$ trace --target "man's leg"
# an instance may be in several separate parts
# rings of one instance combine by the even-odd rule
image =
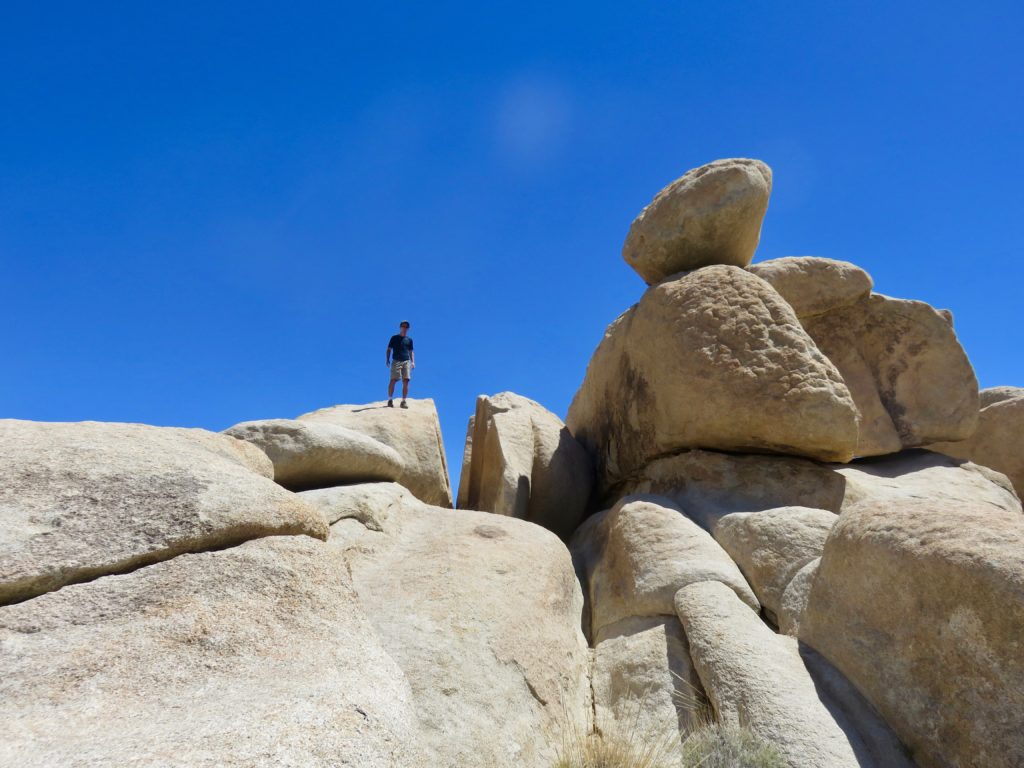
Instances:
[[[410,378],[403,378],[403,393],[402,395],[403,401],[407,399],[409,390]]]
[[[395,387],[397,382],[397,378],[391,378],[389,382],[388,393],[388,397],[389,405],[392,399]]]

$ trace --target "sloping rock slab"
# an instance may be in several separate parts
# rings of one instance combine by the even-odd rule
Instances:
[[[428,761],[420,764],[456,768],[551,768],[566,729],[587,733],[591,711],[587,645],[581,630],[582,595],[565,545],[551,532],[525,521],[476,511],[446,510],[413,502],[390,509],[383,532],[370,531],[349,519],[333,525],[330,543],[348,553],[356,589],[385,646],[409,679]]]
[[[327,523],[319,513],[270,480],[271,464],[259,449],[233,438],[200,430],[111,423],[51,423],[0,420],[0,604],[21,600],[101,575],[121,572],[183,553],[233,545],[254,538],[279,534],[304,534],[326,539]]]
[[[0,764],[22,768],[114,766],[267,766],[387,768],[430,764],[415,752],[416,728],[409,689],[400,670],[381,647],[350,586],[344,563],[321,542],[305,537],[271,537],[219,552],[185,555],[123,575],[106,577],[0,609],[0,715],[5,727],[0,744]]]

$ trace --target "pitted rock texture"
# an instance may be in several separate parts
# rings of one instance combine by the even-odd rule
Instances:
[[[793,454],[829,461],[849,461],[857,442],[857,412],[848,389],[836,369],[807,336],[789,305],[764,281],[741,268],[713,265],[658,284],[610,327],[591,360],[585,378],[570,407],[567,420],[571,433],[593,453],[604,489],[660,456],[688,448]]]
[[[749,264],[758,245],[762,222],[771,192],[772,176],[770,168],[759,160],[725,158],[689,171],[659,192],[632,223],[623,248],[623,258],[650,285],[672,274],[714,264],[726,264],[742,267]]]
[[[273,467],[261,450],[234,438],[201,430],[112,423],[48,423],[0,419],[0,604],[26,599],[70,584],[168,559],[179,554],[239,544],[250,539],[279,534],[303,534],[326,539],[328,529],[324,516],[269,479]]]
[[[824,354],[834,363],[846,382],[861,415],[860,433],[856,449],[857,456],[880,455],[939,441],[961,440],[970,436],[978,423],[978,386],[974,371],[948,320],[939,311],[921,302],[896,299],[878,294],[874,294],[851,305],[803,320],[804,327]]]

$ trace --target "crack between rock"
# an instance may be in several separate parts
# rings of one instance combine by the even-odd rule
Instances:
[[[226,531],[216,539],[216,543],[203,544],[209,540],[194,537],[180,540],[165,548],[132,556],[109,564],[71,569],[73,574],[67,578],[54,577],[51,573],[7,583],[3,591],[12,596],[0,599],[0,607],[22,603],[35,598],[58,592],[69,586],[90,583],[106,577],[126,575],[147,567],[168,561],[182,555],[222,551],[234,548],[248,542],[275,536],[311,535],[304,531],[286,529],[278,531],[254,530],[249,526],[241,526]]]

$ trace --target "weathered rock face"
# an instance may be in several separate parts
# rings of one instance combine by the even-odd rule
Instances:
[[[685,510],[688,516],[710,532],[724,515],[736,512],[752,512],[791,506],[819,508],[838,513],[842,506],[846,490],[846,479],[832,467],[807,460],[780,456],[741,455],[695,450],[651,461],[643,470],[617,489],[619,493],[655,494],[669,497]]]
[[[936,454],[917,452],[888,461],[878,461],[842,470],[851,484],[851,494],[828,538],[799,628],[800,638],[832,662],[859,688],[905,741],[921,766],[985,765],[995,767],[1024,765],[1024,743],[1019,726],[1024,706],[1024,521],[1019,501],[1001,484],[1003,477],[971,464],[960,466]]]
[[[572,436],[559,418],[535,402],[508,391],[491,397],[478,396],[475,414],[469,424],[457,506],[525,519],[543,526],[566,538],[575,530],[584,515],[593,482],[593,469],[589,454]]]
[[[349,483],[390,480],[400,478],[404,471],[402,458],[395,449],[359,432],[329,423],[307,422],[285,419],[244,422],[225,430],[225,434],[254,444],[266,453],[273,463],[275,481],[293,490],[323,487]]]
[[[894,739],[882,739],[866,737],[859,728],[841,716],[820,692],[803,662],[795,639],[775,634],[724,585],[712,581],[685,586],[677,595],[674,603],[690,644],[691,658],[719,720],[730,725],[743,724],[782,751],[789,765],[810,768],[832,768],[868,765],[911,766]],[[885,729],[880,723],[864,723],[874,729]],[[876,752],[880,745],[884,751],[880,757]]]
[[[405,487],[393,482],[377,482],[356,484],[299,492],[299,498],[322,513],[330,525],[344,519],[353,519],[372,531],[383,531],[392,510],[402,506],[412,504],[415,498]]]
[[[802,507],[784,507],[760,512],[729,514],[722,518],[714,528],[714,537],[737,563],[771,620],[778,626],[784,592],[792,579],[806,564],[820,556],[828,534],[837,519],[837,515],[829,511]]]
[[[629,617],[672,615],[674,596],[679,589],[688,584],[710,580],[721,581],[736,592],[744,603],[757,612],[760,605],[736,565],[708,533],[690,520],[670,500],[659,497],[633,497],[625,497],[614,507],[589,518],[574,536],[570,545],[581,568],[590,598],[591,635],[596,638],[601,629]]]
[[[1018,496],[1024,496],[1024,388],[999,387],[980,391],[981,409],[977,428],[968,439],[958,442],[943,442],[930,445],[929,449],[989,467],[1006,475],[1014,485]]]
[[[387,408],[385,401],[359,405],[338,405],[298,416],[299,421],[333,424],[360,432],[396,450],[402,459],[404,470],[396,480],[410,490],[418,498],[426,503],[444,507],[452,507],[452,497],[439,421],[433,399],[408,399],[409,409]]]
[[[781,633],[795,637],[799,635],[799,626],[806,608],[814,578],[820,563],[820,558],[816,558],[806,564],[794,575],[785,588],[782,596],[778,613],[778,626]]]
[[[697,720],[697,702],[702,691],[700,682],[690,661],[688,645],[680,623],[676,617],[655,616],[628,618],[603,629],[596,643],[592,673],[592,682],[596,731],[610,738],[632,738],[636,743],[653,745],[666,742],[671,734],[689,730]]]
[[[388,651],[408,678],[420,727],[420,742],[430,759],[418,764],[456,768],[551,768],[564,727],[586,733],[591,712],[587,646],[580,625],[583,598],[566,548],[555,535],[526,521],[474,511],[440,509],[413,502],[392,507],[380,533],[367,530],[353,519],[342,519],[333,526],[329,544],[345,552],[362,603]]]
[[[664,188],[633,222],[623,248],[623,257],[649,285],[675,273],[714,264],[726,264],[744,267],[750,263],[759,241],[762,221],[767,208],[772,182],[771,169],[761,161],[745,159],[728,159],[716,161],[689,171],[676,181]]]
[[[234,438],[200,430],[89,422],[54,423],[2,420],[0,424],[0,591],[0,604],[26,599],[70,584],[160,561],[182,553],[233,545],[253,538],[281,534],[304,534],[326,539],[328,525],[322,515],[268,479],[273,469],[261,451]]]
[[[812,317],[801,318],[809,335],[842,374],[861,415],[860,434],[856,450],[858,456],[880,455],[939,441],[965,439],[974,431],[978,417],[977,381],[973,369],[946,317],[926,304],[873,294],[859,302]]]
[[[585,378],[568,412],[569,430],[594,454],[605,488],[641,468],[653,458],[687,448],[701,447],[725,450],[785,453],[832,461],[848,461],[857,443],[857,414],[852,398],[834,366],[819,352],[786,302],[765,281],[738,267],[712,266],[661,283],[647,291],[639,303],[611,325],[591,361]]]
[[[768,282],[790,305],[798,317],[814,316],[838,308],[850,305],[865,297],[871,292],[873,281],[867,272],[851,263],[824,258],[804,256],[779,258],[751,265],[749,271]]]
[[[264,538],[222,551],[184,555],[122,575],[102,578],[0,609],[0,713],[6,732],[0,743],[0,764],[33,768],[120,765],[201,766],[365,766],[369,768],[432,764],[416,751],[417,729],[410,690],[399,667],[387,656],[352,591],[344,563],[321,542],[304,536]]]

